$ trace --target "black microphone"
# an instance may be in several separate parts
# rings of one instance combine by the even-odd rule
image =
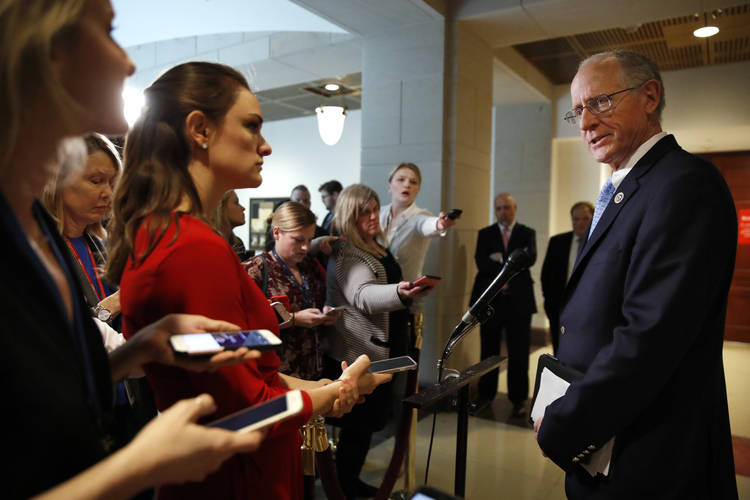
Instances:
[[[490,285],[464,315],[458,325],[454,328],[444,349],[442,357],[437,363],[438,373],[438,382],[442,374],[443,362],[451,355],[455,347],[470,330],[467,326],[474,326],[477,320],[483,320],[490,303],[501,290],[503,286],[519,273],[530,265],[530,257],[526,251],[522,249],[515,249],[508,258],[504,264],[501,270]]]
[[[463,316],[461,322],[465,324],[469,324],[476,318],[481,318],[492,300],[496,297],[503,287],[507,283],[520,272],[527,268],[530,262],[530,258],[527,252],[523,249],[516,249],[510,255],[494,280],[478,299]]]

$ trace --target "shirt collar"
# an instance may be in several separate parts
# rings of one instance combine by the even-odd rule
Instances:
[[[656,134],[640,145],[627,161],[624,167],[617,170],[611,175],[611,181],[615,188],[617,189],[627,175],[641,158],[660,140],[668,134],[663,131]]]

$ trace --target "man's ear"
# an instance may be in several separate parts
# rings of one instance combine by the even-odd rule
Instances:
[[[202,111],[196,110],[192,110],[185,119],[185,127],[187,136],[191,146],[197,149],[207,149],[209,140],[210,126],[208,119]]]
[[[662,99],[662,89],[658,80],[653,79],[647,81],[642,84],[642,92],[645,97],[646,95],[646,112],[649,114],[654,113]]]

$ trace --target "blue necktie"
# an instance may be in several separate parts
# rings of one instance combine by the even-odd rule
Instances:
[[[610,200],[616,189],[611,181],[609,177],[601,190],[597,199],[594,213],[589,234],[589,238],[593,233],[594,229]]]

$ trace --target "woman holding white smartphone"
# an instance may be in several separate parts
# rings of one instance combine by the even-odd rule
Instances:
[[[272,153],[261,133],[263,114],[243,75],[228,66],[203,62],[189,62],[167,70],[144,91],[146,106],[126,138],[124,172],[114,198],[114,217],[111,224],[108,269],[112,281],[120,283],[124,332],[126,337],[154,318],[168,313],[185,312],[211,315],[240,325],[244,329],[267,329],[279,335],[277,319],[264,295],[243,269],[231,247],[205,221],[227,190],[260,186],[264,158]],[[155,393],[158,408],[164,408],[178,398],[208,391],[216,400],[219,418],[297,388],[302,390],[304,409],[298,416],[272,426],[258,454],[235,456],[201,483],[160,488],[158,498],[246,498],[250,493],[258,498],[302,498],[302,480],[299,427],[315,414],[340,415],[350,410],[362,394],[367,394],[389,377],[366,373],[369,362],[365,356],[345,368],[339,380],[307,381],[278,373],[279,357],[272,351],[267,351],[257,360],[197,375],[170,367],[152,366],[143,367]]]

